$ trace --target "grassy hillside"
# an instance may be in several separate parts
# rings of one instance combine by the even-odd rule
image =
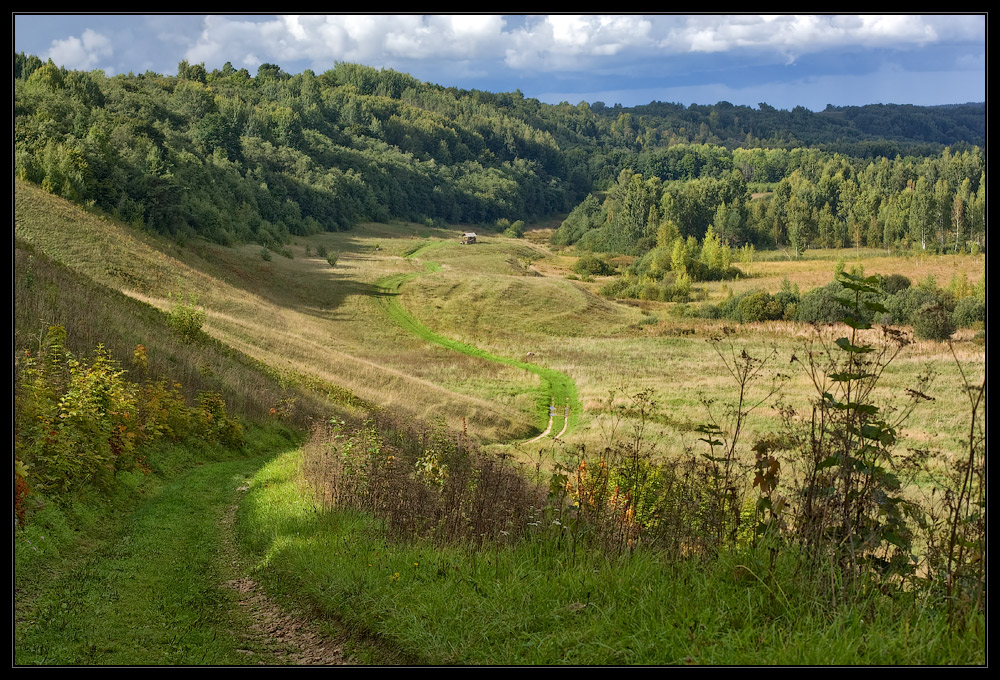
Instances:
[[[348,405],[378,404],[424,418],[445,417],[453,428],[465,417],[472,431],[491,438],[529,433],[534,426],[533,399],[520,397],[533,389],[535,377],[521,369],[507,368],[430,345],[386,321],[376,302],[380,293],[376,281],[387,274],[413,271],[417,264],[380,248],[380,243],[407,245],[418,228],[378,226],[350,234],[325,234],[289,247],[290,258],[269,251],[265,261],[258,246],[227,248],[202,242],[183,247],[143,235],[84,211],[31,185],[19,183],[15,202],[15,235],[38,251],[100,283],[122,291],[152,307],[168,312],[173,306],[171,296],[192,300],[206,312],[205,331],[225,344],[267,365],[270,372],[282,383],[310,386]],[[341,254],[335,269],[314,253],[321,247]],[[307,244],[314,256],[304,256]]]

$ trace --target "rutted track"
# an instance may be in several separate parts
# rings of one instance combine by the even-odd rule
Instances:
[[[377,299],[389,317],[405,330],[423,339],[461,353],[501,364],[518,367],[539,376],[542,384],[542,394],[537,402],[540,420],[548,416],[548,426],[543,433],[524,443],[532,443],[552,434],[559,427],[557,438],[564,436],[570,429],[580,411],[575,383],[568,375],[557,370],[518,360],[492,354],[474,346],[439,335],[422,324],[401,305],[398,294],[404,284],[420,276],[441,270],[440,264],[424,261],[424,271],[414,273],[393,275],[380,279],[377,283],[382,293]],[[420,252],[438,244],[433,243],[419,248],[405,256],[411,259]],[[565,408],[559,408],[558,404],[564,404]]]

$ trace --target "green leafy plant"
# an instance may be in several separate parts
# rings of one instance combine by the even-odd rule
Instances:
[[[180,293],[168,295],[168,299],[173,303],[168,314],[168,325],[188,342],[193,342],[201,336],[203,325],[206,319],[206,311],[197,307],[197,299],[194,295],[185,296]]]
[[[956,329],[952,314],[941,303],[927,303],[918,310],[913,321],[914,333],[918,338],[929,340],[936,340],[941,341],[946,340],[954,333]]]
[[[521,220],[517,220],[504,230],[503,235],[506,237],[519,239],[524,237],[524,229],[525,223]]]
[[[851,329],[850,335],[809,351],[804,359],[792,358],[803,365],[817,392],[806,436],[800,440],[806,463],[797,528],[800,539],[818,555],[830,553],[845,566],[848,579],[866,569],[878,573],[909,574],[914,568],[912,519],[918,509],[904,494],[900,473],[902,462],[894,453],[899,428],[919,402],[928,399],[921,389],[907,389],[908,401],[901,408],[884,409],[875,403],[875,389],[887,367],[910,341],[897,329],[885,327],[879,344],[865,342],[872,325],[862,319],[866,312],[884,313],[885,307],[871,298],[881,295],[877,276],[865,277],[841,272],[838,281],[848,294],[838,300],[850,313],[843,320]],[[917,387],[922,388],[928,376]]]
[[[985,322],[986,316],[986,308],[985,301],[976,297],[970,296],[962,299],[957,303],[953,315],[954,326],[965,327],[981,328]]]
[[[581,257],[573,266],[573,271],[580,275],[602,276],[609,275],[614,273],[614,268],[604,259],[589,253]]]
[[[227,416],[225,402],[219,393],[202,391],[198,393],[196,400],[197,406],[196,410],[200,424],[200,433],[203,438],[219,442],[230,447],[239,448],[244,441],[241,425]]]
[[[146,438],[137,421],[139,389],[137,385],[124,379],[124,372],[102,346],[98,346],[90,363],[76,359],[65,347],[65,329],[51,326],[37,355],[24,357],[21,383],[16,396],[18,415],[15,436],[15,457],[23,463],[22,472],[31,471],[32,489],[60,494],[88,484],[102,488],[110,486],[117,472],[134,466],[136,446]]]

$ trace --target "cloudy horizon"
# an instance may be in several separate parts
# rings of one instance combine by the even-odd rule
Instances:
[[[37,55],[70,69],[101,69],[110,74],[148,71],[174,75],[181,59],[215,69],[227,62],[254,73],[261,63],[275,63],[291,74],[310,69],[320,74],[341,60],[397,70],[440,85],[497,92],[518,90],[545,103],[589,101],[634,106],[656,101],[707,104],[723,101],[756,107],[761,101],[786,110],[800,105],[810,109],[876,103],[931,105],[986,101],[986,18],[984,14],[946,15],[432,15],[21,15],[14,16],[15,51]]]

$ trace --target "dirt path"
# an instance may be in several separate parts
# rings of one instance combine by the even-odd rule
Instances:
[[[555,411],[554,406],[550,406],[549,418],[547,426],[544,431],[535,437],[524,442],[526,444],[534,443],[546,437],[551,432]],[[566,424],[562,430],[565,431]]]
[[[320,630],[316,623],[301,613],[289,611],[266,596],[257,582],[245,575],[249,568],[238,558],[233,531],[237,505],[231,505],[220,522],[222,546],[220,553],[235,577],[222,584],[239,594],[238,606],[244,608],[252,624],[245,634],[246,648],[237,651],[247,655],[247,664],[271,665],[279,662],[294,665],[345,665],[356,663],[346,656],[343,647],[347,633],[331,636]],[[261,659],[260,649],[266,649],[269,659]],[[236,491],[245,492],[248,488],[242,485]]]
[[[568,401],[564,408],[564,422],[562,430],[554,437],[557,439],[561,439],[568,429],[570,417],[570,407]]]

